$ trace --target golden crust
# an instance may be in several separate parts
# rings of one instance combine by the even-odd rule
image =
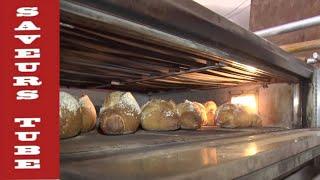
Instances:
[[[193,102],[194,108],[195,108],[198,113],[199,111],[202,121],[202,125],[206,126],[207,124],[208,126],[208,121],[206,113],[206,110],[204,106],[205,105],[201,105],[203,104],[197,102]]]
[[[158,131],[162,131],[175,130],[180,128],[180,122],[179,117],[178,117],[175,103],[172,101],[168,101],[156,99],[155,99],[148,102],[143,106],[142,111],[140,115],[141,124],[143,129],[147,130]]]
[[[260,117],[256,114],[248,112],[247,109],[241,106],[233,104],[227,103],[222,105],[217,109],[216,116],[216,121],[218,126],[228,128],[238,128],[253,127],[257,127],[261,126],[261,121]]]
[[[80,132],[82,124],[81,115],[80,113],[78,101],[71,95],[65,92],[60,92],[60,104],[59,108],[60,120],[60,138],[62,139],[72,137],[78,135]]]
[[[215,116],[217,108],[217,106],[215,102],[213,101],[207,101],[204,105],[206,110],[207,120],[208,124],[207,122],[207,125],[211,126],[215,125]]]
[[[73,137],[79,134],[80,133],[81,125],[81,116],[80,111],[77,111],[76,114],[65,109],[61,109],[62,117],[60,117],[60,137],[61,139]]]
[[[79,100],[80,107],[80,111],[82,116],[82,125],[81,132],[87,132],[91,130],[95,127],[96,123],[97,113],[96,115],[96,110],[93,104],[90,99],[87,95],[83,95]]]
[[[140,108],[138,104],[135,99],[130,92],[118,92],[118,91],[109,94],[106,98],[103,106],[101,111],[99,115],[99,126],[103,133],[106,134],[118,135],[123,134],[127,134],[135,132],[138,128],[140,123],[139,116]]]
[[[204,107],[199,105],[198,103],[194,103],[186,100],[184,103],[180,103],[177,107],[179,118],[180,116],[181,124],[181,129],[199,129],[203,123],[206,119],[206,115],[204,111]]]

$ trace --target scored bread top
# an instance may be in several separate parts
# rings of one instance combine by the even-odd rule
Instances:
[[[58,109],[60,109],[59,114],[60,118],[62,116],[61,111],[61,109],[65,109],[75,114],[76,114],[78,109],[79,109],[79,104],[77,100],[73,96],[68,93],[61,91],[60,92],[59,96],[60,94],[59,104],[60,108]]]
[[[193,102],[189,101],[190,100],[185,100],[185,102],[183,103],[178,104],[177,109],[179,115],[180,117],[182,113],[185,112],[195,112],[196,110],[194,107]]]
[[[129,92],[123,92],[118,91],[110,93],[108,96],[106,96],[103,106],[100,110],[100,112],[107,108],[116,108],[125,109],[129,112],[139,114],[141,110],[136,100],[133,95]]]
[[[141,111],[144,112],[146,108],[149,108],[147,112],[149,113],[142,113],[142,119],[146,118],[143,116],[149,116],[151,115],[149,111],[152,110],[154,111],[155,110],[163,112],[163,115],[166,117],[172,117],[177,113],[176,111],[176,107],[175,103],[171,100],[168,101],[159,99],[152,99],[142,106]]]

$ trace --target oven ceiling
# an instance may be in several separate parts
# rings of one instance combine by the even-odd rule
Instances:
[[[251,4],[251,0],[222,0],[224,1],[218,0],[192,0],[198,3],[216,13],[226,18],[235,23],[248,30],[249,29],[249,25]]]
[[[172,1],[163,1],[157,4],[152,1],[148,1],[142,6],[139,1],[123,1],[103,0],[91,1],[87,0],[73,1],[61,0],[61,86],[73,86],[83,88],[102,88],[148,92],[153,91],[161,91],[185,89],[202,89],[228,87],[244,84],[282,82],[295,82],[311,76],[312,68],[294,58],[277,47],[238,27],[223,18],[191,1],[176,3]]]

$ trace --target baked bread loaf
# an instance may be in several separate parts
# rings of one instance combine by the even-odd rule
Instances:
[[[196,109],[200,112],[202,121],[202,125],[206,126],[208,125],[208,121],[206,113],[206,109],[205,109],[204,105],[198,102],[192,102],[195,108]]]
[[[127,134],[135,132],[138,129],[140,122],[139,118],[140,108],[138,104],[135,99],[130,92],[121,92],[117,91],[109,94],[105,99],[105,101],[100,111],[99,118],[99,124],[100,128],[104,134],[118,135],[123,134]]]
[[[90,99],[87,95],[83,95],[83,96],[79,98],[80,111],[82,118],[82,125],[81,132],[87,132],[91,130],[95,127],[96,123],[97,113],[96,115],[96,110],[93,104]]]
[[[174,102],[172,101],[168,101],[157,99],[153,99],[145,104],[142,108],[142,110],[140,116],[141,124],[143,129],[147,130],[156,131],[164,131],[175,130],[180,128],[180,121],[177,112],[176,106]]]
[[[215,102],[213,101],[207,101],[204,105],[206,110],[207,120],[208,124],[207,122],[207,125],[211,126],[215,125],[215,115],[217,108],[217,106]]]
[[[60,96],[59,105],[60,126],[60,139],[72,137],[77,135],[80,133],[82,125],[82,121],[78,101],[71,95],[65,92],[60,91],[59,96]]]
[[[191,102],[187,100],[183,103],[180,103],[177,107],[177,111],[180,118],[181,124],[181,129],[199,129],[205,120],[206,118],[206,114],[204,110],[196,103]]]
[[[261,126],[261,120],[259,116],[257,114],[248,112],[248,109],[242,106],[228,103],[222,105],[217,109],[215,121],[216,121],[218,126],[226,128],[238,128],[253,127],[257,127]]]

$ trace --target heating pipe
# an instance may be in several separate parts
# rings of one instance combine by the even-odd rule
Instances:
[[[290,32],[318,25],[320,25],[320,15],[318,16],[317,16],[301,20],[292,22],[285,24],[269,28],[261,30],[254,32],[257,35],[261,37],[266,37]]]

